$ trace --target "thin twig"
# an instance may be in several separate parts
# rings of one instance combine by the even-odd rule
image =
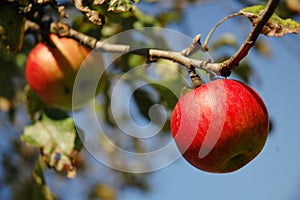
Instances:
[[[181,53],[182,55],[187,57],[191,55],[200,50],[203,50],[201,43],[201,35],[199,34],[195,36],[191,45],[181,51]],[[195,88],[200,87],[203,83],[202,79],[200,77],[196,72],[195,66],[191,65],[187,66],[186,66],[190,79],[191,77],[193,87]]]
[[[187,57],[186,55],[191,55],[196,49],[201,48],[201,45],[196,45],[196,43],[199,43],[200,35],[195,37],[192,44],[181,52],[177,52],[148,48],[141,48],[137,49],[134,47],[129,45],[113,44],[108,43],[100,41],[98,41],[94,38],[86,35],[80,32],[70,28],[68,25],[60,22],[53,22],[50,27],[51,27],[50,32],[57,34],[63,37],[70,37],[76,40],[82,44],[92,49],[96,49],[100,51],[106,52],[117,53],[129,53],[137,55],[145,56],[149,58],[149,60],[154,61],[160,58],[167,59],[185,66],[188,70],[192,67],[202,69],[213,75],[218,75],[218,63],[209,63],[206,61],[197,60],[192,58]]]
[[[237,66],[238,66],[239,62],[245,57],[246,57],[249,51],[255,43],[262,30],[264,26],[268,21],[274,12],[280,0],[270,0],[266,6],[266,7],[262,14],[258,17],[257,21],[258,21],[256,25],[253,28],[251,32],[243,44],[239,49],[232,57],[225,61],[220,64],[220,71],[221,75],[225,75]]]
[[[240,61],[248,54],[248,52],[254,44],[262,29],[265,24],[266,24],[273,13],[279,1],[280,0],[270,0],[267,5],[262,15],[257,19],[258,23],[253,28],[251,32],[248,37],[238,51],[229,59],[221,63],[216,63],[193,59],[188,57],[190,55],[201,48],[200,39],[200,35],[196,36],[192,44],[188,47],[180,52],[176,52],[156,49],[149,48],[137,49],[129,45],[111,44],[99,41],[95,38],[86,35],[71,28],[66,24],[59,22],[52,22],[50,26],[50,30],[48,32],[57,34],[63,37],[70,37],[76,40],[82,44],[92,49],[96,48],[101,51],[107,52],[128,53],[144,56],[149,58],[149,60],[154,61],[160,58],[166,59],[180,64],[186,67],[190,74],[191,78],[196,77],[195,67],[204,70],[212,75],[216,75],[229,76],[232,69],[237,66]],[[29,26],[34,27],[35,30],[38,27],[34,25],[34,22],[28,24]]]
[[[189,56],[193,54],[199,50],[203,50],[201,43],[201,36],[202,35],[198,34],[194,37],[193,41],[190,46],[182,50],[182,55],[187,56]]]
[[[218,26],[220,25],[227,20],[233,17],[235,17],[241,15],[241,13],[234,13],[232,14],[227,16],[222,19],[211,29],[206,38],[204,42],[203,46],[202,46],[205,51],[208,51],[208,46],[207,48],[210,39],[212,35]]]

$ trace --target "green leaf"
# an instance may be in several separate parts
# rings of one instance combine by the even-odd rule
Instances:
[[[0,2],[0,51],[6,49],[4,50],[12,51],[12,52],[20,50],[22,46],[23,42],[24,36],[25,18],[18,13],[14,6],[10,5]]]
[[[277,14],[274,13],[264,27],[262,31],[262,34],[269,36],[281,37],[285,35],[286,34],[292,33],[297,34],[300,30],[300,25],[297,21],[290,19],[284,19],[280,18]],[[262,5],[258,5],[256,6],[246,7],[240,11],[241,14],[249,18],[253,25],[254,27],[257,23],[257,20],[260,15],[265,8],[266,7]]]
[[[132,10],[132,1],[130,0],[111,0],[109,4],[108,12],[109,11],[111,11],[116,13],[129,11]]]
[[[38,148],[41,150],[41,155],[46,164],[50,167],[58,171],[66,171],[69,178],[73,178],[76,173],[76,167],[74,161],[74,156],[78,155],[75,146],[76,132],[73,120],[70,118],[59,120],[53,120],[49,118],[44,114],[40,120],[31,125],[26,126],[24,129],[24,133],[21,138],[21,139],[29,144]]]
[[[36,113],[40,113],[42,109],[44,103],[42,102],[41,101],[36,94],[30,87],[29,85],[26,85],[24,89],[24,92],[26,101],[26,106],[27,112],[29,116],[32,121],[39,117],[40,116]]]

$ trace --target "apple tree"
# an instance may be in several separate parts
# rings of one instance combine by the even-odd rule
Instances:
[[[252,80],[261,81],[248,59],[249,50],[254,51],[259,55],[266,56],[271,52],[267,44],[268,37],[282,37],[288,34],[299,34],[300,24],[294,20],[300,14],[300,6],[297,1],[289,0],[282,2],[278,0],[262,1],[233,1],[241,8],[211,25],[211,30],[206,37],[200,33],[195,36],[187,36],[170,29],[175,27],[182,31],[185,27],[185,14],[191,5],[208,4],[212,1],[190,0],[158,1],[154,0],[96,0],[92,1],[70,0],[2,0],[0,4],[0,115],[1,119],[0,131],[4,145],[1,149],[0,198],[13,199],[64,199],[66,194],[58,189],[54,182],[64,182],[70,179],[75,180],[72,184],[81,186],[84,192],[83,199],[117,199],[124,189],[132,188],[146,192],[150,189],[149,178],[152,172],[173,163],[178,157],[177,153],[155,154],[155,150],[169,147],[168,142],[172,133],[184,158],[201,170],[224,173],[237,170],[249,162],[261,151],[272,125],[272,116],[268,116],[264,103],[256,92],[246,84]],[[214,151],[217,160],[223,159],[223,150],[231,145],[230,155],[234,164],[227,169],[220,169],[220,163],[214,163],[213,158],[197,161],[204,138],[186,142],[187,136],[176,138],[177,131],[189,134],[192,127],[204,118],[205,113],[192,114],[197,105],[205,106],[209,105],[203,92],[197,94],[198,101],[180,100],[180,105],[185,108],[182,115],[176,115],[180,110],[178,101],[186,95],[194,96],[193,91],[204,91],[207,85],[218,82],[224,82],[229,107],[235,107],[235,112],[223,117],[229,128],[224,131],[215,123],[210,127],[217,132],[223,132],[219,136],[223,142],[220,148],[215,138],[212,145],[222,149]],[[250,27],[243,40],[230,33],[222,33],[215,37],[216,31],[226,20],[231,20],[237,28],[242,24],[249,23]],[[215,107],[220,107],[222,98],[221,92],[216,96],[217,101],[211,104],[209,109],[218,111],[219,119],[225,111]],[[238,149],[247,147],[247,153],[236,152],[234,137],[239,137],[242,133],[243,143]],[[179,119],[185,121],[184,127],[180,129]],[[13,128],[13,134],[7,132],[8,126]],[[199,19],[199,24],[205,23],[205,19]],[[233,77],[239,81],[229,81]],[[181,145],[186,146],[182,152]],[[269,36],[261,39],[261,35]],[[159,133],[154,139],[154,133]]]

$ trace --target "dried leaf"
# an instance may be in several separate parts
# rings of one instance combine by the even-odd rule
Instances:
[[[273,14],[262,30],[262,34],[269,36],[281,37],[285,35],[286,34],[293,33],[297,35],[300,30],[300,25],[297,21],[290,19],[284,19],[280,18],[277,14]],[[265,6],[259,5],[256,6],[246,7],[239,12],[243,15],[244,15],[249,18],[253,25],[254,27],[257,23],[257,20],[260,15],[265,8]]]
[[[104,23],[104,16],[102,14],[95,10],[91,10],[88,6],[84,6],[82,1],[78,0],[74,1],[74,4],[77,9],[86,14],[86,16],[89,20],[91,22],[94,24],[99,26],[102,27]],[[100,3],[99,1],[98,3]]]
[[[107,1],[105,0],[94,0],[93,3],[93,5],[101,5]]]
[[[44,161],[49,167],[53,168],[58,171],[62,171],[67,172],[67,176],[72,179],[75,175],[76,167],[74,162],[78,155],[75,145],[76,133],[73,120],[69,118],[61,120],[53,120],[49,118],[45,115],[43,115],[41,120],[31,125],[26,126],[24,130],[24,134],[22,135],[21,139],[31,145],[35,146],[41,150],[41,155]]]
[[[102,25],[103,27],[104,21],[104,16],[98,12],[93,10],[88,10],[90,11],[86,13],[86,17],[94,24],[95,24],[101,27]]]

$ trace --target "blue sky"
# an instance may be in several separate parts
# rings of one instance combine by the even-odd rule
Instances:
[[[200,171],[189,165],[185,160],[181,159],[169,166],[154,173],[151,179],[152,189],[150,193],[146,194],[129,190],[121,195],[120,199],[125,200],[137,200],[141,199],[154,200],[173,199],[171,200],[194,199],[216,200],[221,199],[242,200],[251,200],[255,199],[260,200],[270,199],[275,200],[297,200],[300,196],[299,186],[300,182],[300,134],[299,130],[300,118],[300,94],[299,63],[300,59],[296,44],[300,44],[299,36],[295,35],[290,35],[283,38],[264,38],[270,46],[272,53],[270,57],[264,58],[259,56],[253,52],[250,52],[249,57],[251,63],[262,81],[260,85],[253,81],[249,83],[257,90],[265,101],[270,116],[274,122],[274,128],[263,150],[259,156],[246,166],[238,171],[227,174],[212,174]],[[192,37],[199,33],[205,36],[213,24],[236,8],[221,3],[205,4],[188,8],[186,15],[186,19],[185,30],[179,30]],[[233,20],[221,26],[216,34],[223,32],[230,31],[235,34],[244,36],[249,27],[247,23],[243,28]],[[205,24],[198,24],[199,19],[203,18],[207,19]]]

